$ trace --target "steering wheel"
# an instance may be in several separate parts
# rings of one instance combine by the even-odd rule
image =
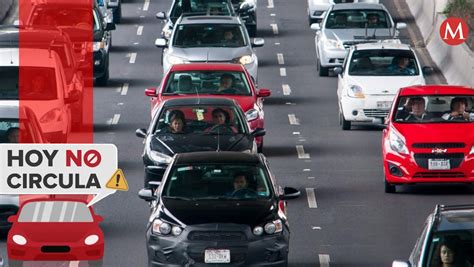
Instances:
[[[215,125],[210,129],[209,133],[213,133],[217,134],[217,133],[221,134],[234,133],[234,132],[230,125],[224,124],[217,124],[219,125]]]
[[[237,190],[232,193],[232,197],[248,197],[252,198],[253,197],[257,197],[258,195],[259,194],[255,191],[251,189],[247,188],[243,188],[238,190]]]

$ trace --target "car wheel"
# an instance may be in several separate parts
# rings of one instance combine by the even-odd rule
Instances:
[[[103,265],[103,260],[98,260],[96,261],[89,261],[88,263],[89,267],[102,267]]]
[[[385,194],[386,193],[396,193],[396,186],[392,184],[388,183],[386,179],[384,179]]]
[[[321,64],[319,60],[318,59],[318,64],[319,76],[323,77],[324,76],[328,76],[329,74],[329,68],[321,66]]]
[[[23,261],[11,260],[9,260],[9,262],[8,266],[11,267],[22,267],[23,265]]]
[[[119,4],[118,7],[114,10],[113,15],[113,21],[115,24],[119,24],[121,21],[122,15],[121,4],[119,0]]]
[[[340,123],[342,130],[350,130],[351,128],[351,121],[349,121],[345,120],[344,116],[342,112],[340,112]]]

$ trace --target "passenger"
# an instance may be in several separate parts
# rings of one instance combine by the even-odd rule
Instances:
[[[411,109],[409,115],[403,120],[408,121],[412,121],[410,122],[428,120],[430,119],[429,115],[425,112],[425,101],[423,97],[414,97],[410,98],[407,104]]]
[[[378,14],[372,13],[367,15],[367,27],[370,28],[374,28],[378,27],[379,23],[379,18]]]
[[[467,99],[462,97],[456,97],[451,100],[450,108],[451,112],[450,113],[446,113],[441,117],[446,120],[461,121],[469,121],[471,118],[471,114],[468,112],[466,112],[467,103]]]
[[[7,141],[10,143],[19,143],[19,138],[20,132],[19,128],[15,127],[12,127],[8,129],[6,133]]]
[[[169,129],[168,129],[170,133],[177,134],[185,133],[185,129],[186,123],[185,116],[183,112],[179,110],[174,110],[170,112],[168,116],[169,120]]]
[[[470,267],[472,266],[462,255],[459,251],[458,247],[455,242],[449,241],[443,241],[439,246],[439,265],[435,265],[435,266],[446,267]]]
[[[392,63],[388,68],[389,71],[396,74],[411,75],[415,75],[415,71],[412,67],[408,66],[410,65],[410,59],[407,57],[400,56],[402,57],[396,57],[394,58]]]

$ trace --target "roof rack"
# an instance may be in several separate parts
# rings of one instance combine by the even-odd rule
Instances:
[[[474,209],[474,204],[460,204],[458,205],[437,205],[438,209],[438,212],[443,211],[459,210],[468,209]]]

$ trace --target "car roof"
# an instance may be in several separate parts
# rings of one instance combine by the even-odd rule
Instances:
[[[49,51],[45,49],[27,48],[22,48],[21,51],[23,56],[34,56],[35,60],[27,60],[26,62],[22,62],[22,66],[47,67],[55,68],[58,66],[56,60],[59,60],[59,57],[55,51]],[[0,66],[5,67],[18,67],[19,63],[19,48],[0,48]],[[54,57],[50,57],[50,53],[55,55]]]
[[[232,99],[228,99],[217,96],[216,97],[212,97],[206,96],[206,98],[196,97],[197,96],[194,96],[190,97],[182,97],[165,100],[163,107],[180,106],[206,105],[227,106],[237,106],[238,104]]]
[[[218,152],[214,151],[208,151],[204,152],[195,152],[178,154],[176,155],[175,164],[182,164],[205,163],[218,163],[241,164],[251,164],[260,163],[260,157],[256,154],[245,153],[241,152],[225,151]]]
[[[370,3],[343,3],[345,4],[341,4],[333,5],[332,9],[333,11],[340,10],[355,10],[362,9],[381,10],[385,10],[383,5],[382,4]]]
[[[19,117],[19,101],[17,100],[11,100],[3,101],[5,100],[0,100],[0,112],[1,116],[0,117],[3,119],[18,119]]]
[[[178,24],[241,24],[241,22],[239,18],[238,17],[230,16],[182,16]]]
[[[240,64],[222,63],[198,63],[194,64],[176,64],[171,67],[170,71],[179,71],[200,70],[210,70],[217,71],[215,70],[232,71],[244,71],[244,67]]]
[[[466,229],[474,230],[474,203],[469,205],[439,206],[439,213],[437,219],[436,231],[462,230]]]
[[[403,50],[411,50],[411,46],[409,44],[405,44],[401,43],[391,42],[387,40],[388,41],[384,41],[372,43],[366,43],[358,44],[355,46],[355,50],[365,50],[382,49]]]
[[[52,40],[62,42],[68,40],[68,36],[65,34],[61,34],[61,31],[56,29],[50,28],[45,28],[43,29],[36,29],[32,30],[26,29],[21,31],[22,39],[22,43],[26,42],[27,43],[32,44],[30,43],[50,44]],[[19,47],[19,31],[17,28],[16,30],[12,29],[7,31],[0,31],[0,47]]]
[[[416,86],[405,87],[400,89],[400,96],[421,95],[474,95],[474,88],[466,86],[444,85],[420,85]]]

